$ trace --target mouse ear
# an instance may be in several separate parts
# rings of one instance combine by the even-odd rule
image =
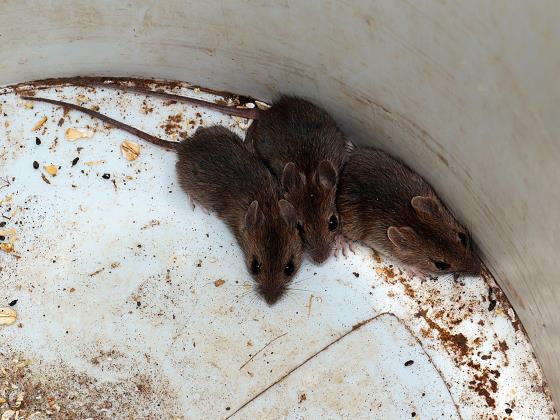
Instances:
[[[412,198],[411,203],[412,206],[419,217],[425,220],[430,220],[439,219],[442,213],[441,208],[441,204],[435,198],[431,197],[420,196],[416,196]]]
[[[298,222],[297,218],[297,214],[295,209],[293,205],[285,199],[281,199],[278,203],[280,211],[282,217],[286,223],[290,228],[295,228]]]
[[[295,163],[289,161],[284,167],[281,180],[281,184],[286,191],[290,191],[300,187],[305,184],[305,180],[304,175],[299,172],[296,167]]]
[[[408,227],[400,227],[390,226],[387,230],[387,235],[390,241],[398,248],[402,250],[409,250],[413,249],[414,245],[413,245],[416,240],[416,232],[412,228]]]
[[[262,213],[259,209],[258,201],[254,200],[250,205],[245,215],[245,229],[250,230],[254,228],[258,224],[260,219],[261,219]]]
[[[319,163],[317,171],[318,179],[321,186],[326,189],[331,189],[335,187],[337,182],[337,172],[334,166],[329,160],[324,160]]]

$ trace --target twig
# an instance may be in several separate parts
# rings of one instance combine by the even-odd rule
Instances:
[[[284,336],[288,333],[286,332],[282,334],[271,340],[263,347],[247,360],[239,369],[240,370],[242,369],[249,363],[260,353],[264,350],[275,341]]]
[[[384,312],[353,325],[351,329],[331,342],[290,370],[277,380],[255,395],[226,417],[225,420],[229,419],[239,412],[248,405],[289,376],[295,371],[306,364],[321,353],[340,341],[348,335],[364,326],[365,325],[383,316],[390,316],[395,318],[412,336],[419,345],[429,361],[438,373],[446,388],[459,418],[461,420],[463,420],[457,404],[454,399],[449,386],[445,380],[441,372],[434,363],[430,355],[426,351],[421,342],[410,327],[394,314],[390,312]]]

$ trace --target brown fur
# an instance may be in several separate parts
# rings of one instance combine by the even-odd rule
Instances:
[[[78,105],[50,99],[24,96],[24,99],[44,102],[82,112],[122,129],[158,146],[178,151],[177,171],[180,185],[193,199],[204,207],[215,212],[231,229],[244,253],[249,272],[251,273],[253,258],[260,263],[260,272],[253,276],[256,282],[258,291],[270,305],[274,303],[283,295],[287,285],[300,268],[303,251],[303,245],[297,231],[297,215],[294,207],[281,197],[281,189],[278,181],[254,155],[248,152],[241,139],[228,129],[218,126],[198,129],[192,139],[180,143],[163,140],[105,115]],[[294,264],[291,275],[285,275],[287,264]]]
[[[257,285],[257,289],[269,304],[275,303],[282,295],[286,287],[300,267],[303,247],[297,231],[297,219],[295,210],[291,204],[282,198],[279,183],[256,157],[247,151],[239,137],[224,127],[216,126],[197,130],[193,138],[182,143],[178,149],[177,172],[180,184],[191,196],[197,202],[207,209],[215,212],[231,229],[244,252],[248,269],[251,273],[254,258],[260,265],[260,273],[253,276]],[[285,269],[291,261],[294,267],[292,275],[285,275]]]
[[[339,180],[337,204],[340,215],[343,235],[352,240],[361,242],[402,263],[417,274],[480,274],[480,262],[474,253],[472,239],[464,227],[460,225],[438,197],[432,188],[417,174],[401,163],[380,150],[359,147],[350,155]]]
[[[282,180],[286,199],[296,206],[301,233],[312,258],[317,262],[323,262],[330,253],[339,229],[329,230],[329,220],[333,217],[338,219],[335,201],[337,178],[346,157],[346,140],[330,115],[320,108],[300,98],[283,96],[271,108],[252,124],[247,134],[247,143],[277,178]],[[290,163],[295,165],[291,167],[286,167]]]

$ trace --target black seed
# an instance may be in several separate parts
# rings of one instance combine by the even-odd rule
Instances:
[[[229,411],[230,409],[230,407],[226,407],[226,411]]]
[[[415,417],[416,415],[415,411],[414,413],[413,411],[411,414],[412,417]]]
[[[110,179],[110,174],[106,173],[102,175],[102,178],[106,179]]]
[[[5,236],[1,235],[0,236],[0,241],[4,241],[5,240]]]
[[[413,360],[409,360],[405,362],[404,365],[407,366],[411,366],[414,362]]]
[[[505,409],[506,414],[508,414],[508,415],[512,413],[512,409],[508,408]]]
[[[33,162],[33,167],[34,169],[38,169],[39,167],[39,163],[36,161]]]
[[[14,306],[17,304],[18,300],[16,299],[12,301],[9,303],[9,306],[13,307]]]
[[[137,303],[137,307],[140,307],[141,306],[141,302],[139,301],[135,302]]]
[[[79,157],[75,157],[77,158],[74,158],[72,162],[72,166],[75,166],[79,160]]]
[[[357,278],[361,275],[357,272],[353,272],[353,275]]]
[[[40,145],[41,143],[40,137],[39,139],[37,136],[35,140],[36,144],[36,145]]]
[[[491,300],[488,308],[489,311],[493,311],[495,309],[497,302],[496,300]]]

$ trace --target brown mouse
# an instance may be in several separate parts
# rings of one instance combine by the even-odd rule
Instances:
[[[480,274],[481,264],[474,251],[473,243],[469,233],[453,216],[426,181],[398,160],[377,149],[365,147],[358,147],[350,155],[344,167],[339,181],[337,203],[343,235],[350,240],[360,242],[403,264],[415,274],[428,275],[458,274],[475,275]]]
[[[229,106],[190,97],[172,94],[158,90],[151,90],[135,86],[133,86],[117,83],[107,83],[91,81],[92,82],[82,81],[79,86],[95,87],[111,89],[121,91],[139,93],[148,96],[154,96],[191,105],[198,106],[214,110],[227,115],[240,117],[248,119],[257,119],[263,111],[257,108],[240,108],[233,106]]]
[[[280,181],[285,191],[285,198],[295,205],[298,216],[298,225],[311,258],[318,263],[325,261],[330,254],[336,237],[339,232],[337,211],[335,202],[338,176],[347,155],[345,138],[333,119],[327,112],[302,98],[282,96],[252,124],[247,133],[246,142]]]
[[[294,206],[283,197],[280,183],[255,156],[247,150],[241,138],[226,128],[219,126],[198,129],[191,139],[180,142],[168,142],[99,113],[80,106],[55,100],[36,97],[22,97],[27,100],[40,101],[80,111],[140,137],[159,146],[177,150],[178,160],[176,166],[180,185],[194,201],[217,214],[230,228],[244,253],[247,266],[256,283],[256,289],[268,304],[274,304],[284,293],[289,283],[300,268],[303,251],[303,245],[297,227],[297,215]]]

